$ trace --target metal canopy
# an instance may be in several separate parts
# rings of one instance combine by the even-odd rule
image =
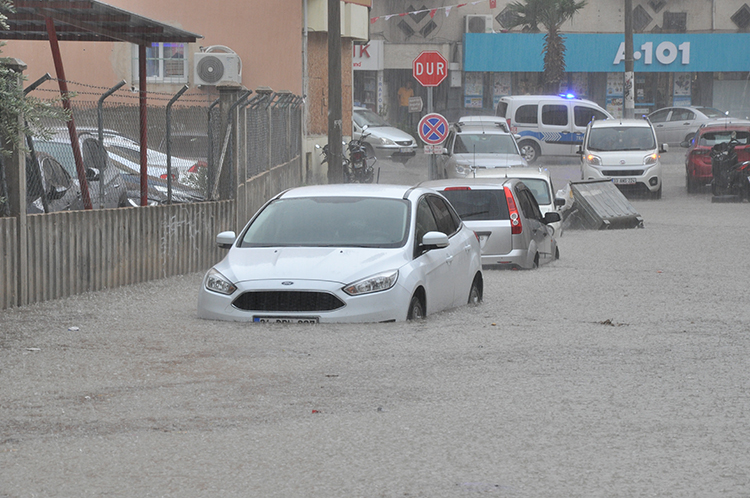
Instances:
[[[8,19],[9,30],[0,30],[0,39],[19,40],[48,40],[46,18],[53,18],[58,41],[83,41],[128,42],[140,45],[171,42],[193,43],[203,36],[182,30],[146,17],[140,16],[95,0],[14,0],[16,13],[4,12]]]

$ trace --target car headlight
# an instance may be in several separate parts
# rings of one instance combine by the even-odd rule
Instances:
[[[396,145],[395,141],[385,137],[381,137],[380,139],[381,145],[391,146]]]
[[[601,158],[598,156],[592,154],[588,154],[584,156],[585,158],[586,163],[592,166],[600,166],[602,165]]]
[[[646,165],[655,164],[658,160],[658,154],[655,153],[644,157],[643,164]]]
[[[398,270],[385,272],[372,276],[351,284],[343,288],[344,292],[353,296],[366,294],[388,290],[394,286],[398,277]]]
[[[235,285],[219,272],[213,268],[207,273],[205,280],[205,289],[222,294],[230,295],[237,289]]]

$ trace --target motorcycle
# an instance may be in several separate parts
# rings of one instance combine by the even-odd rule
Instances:
[[[352,139],[349,143],[341,142],[344,147],[344,152],[348,153],[348,158],[345,153],[342,158],[345,183],[372,183],[374,179],[374,170],[373,166],[377,158],[367,156],[367,148],[364,143],[364,139],[370,134],[364,134],[358,140]],[[321,164],[327,163],[329,159],[329,148],[328,144],[321,146],[316,144],[315,147],[321,150],[323,156]]]
[[[370,135],[365,133],[358,139],[352,139],[347,145],[349,167],[344,169],[347,173],[347,181],[359,183],[372,183],[374,178],[374,170],[373,165],[377,159],[374,157],[368,157],[364,139]]]
[[[712,202],[729,201],[741,202],[745,199],[750,200],[750,161],[739,163],[735,147],[739,142],[733,137],[730,141],[718,143],[711,148],[712,175],[711,190],[713,195]]]

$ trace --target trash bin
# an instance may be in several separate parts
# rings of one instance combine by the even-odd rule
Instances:
[[[611,180],[587,180],[585,181],[569,182],[571,192],[573,196],[573,202],[565,221],[566,228],[575,229],[591,229],[595,230],[633,228],[643,228],[643,219],[628,200]]]

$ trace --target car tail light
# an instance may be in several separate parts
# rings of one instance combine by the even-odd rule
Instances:
[[[511,224],[511,234],[521,234],[523,229],[521,219],[514,199],[510,188],[506,186],[504,188]]]
[[[467,186],[463,186],[459,187],[447,187],[443,190],[448,191],[464,191],[471,190],[471,188]]]
[[[199,168],[203,167],[207,167],[207,163],[203,161],[198,161],[188,169],[189,174],[190,173],[197,173],[199,172]]]
[[[161,175],[160,174],[160,179],[167,180],[168,176],[166,173]],[[177,181],[177,176],[174,174],[172,174],[172,179],[173,181]]]
[[[509,118],[506,119],[508,128],[509,132],[511,129],[511,119]]]

